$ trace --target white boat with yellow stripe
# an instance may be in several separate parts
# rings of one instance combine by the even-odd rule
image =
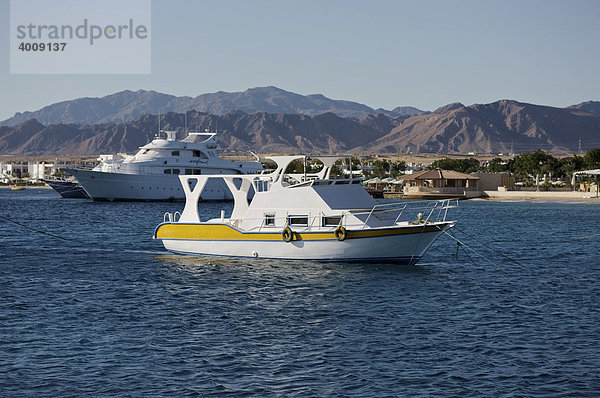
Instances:
[[[285,171],[293,160],[303,160],[306,166],[307,156],[279,156],[269,158],[278,165],[274,172],[257,175],[179,175],[186,197],[186,204],[182,213],[165,213],[163,222],[155,228],[154,238],[162,240],[164,247],[171,252],[184,254],[297,260],[389,262],[414,265],[444,231],[454,225],[456,221],[446,221],[448,210],[457,204],[456,199],[422,202],[398,202],[378,204],[362,187],[360,179],[330,179],[331,168],[337,157],[317,157],[324,165],[317,174],[289,174]],[[227,219],[221,210],[221,217],[201,221],[197,203],[205,185],[212,178],[222,179],[233,194],[234,206],[231,214]],[[249,202],[248,195],[252,190],[254,194]]]

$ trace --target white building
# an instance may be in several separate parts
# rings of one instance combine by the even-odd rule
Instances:
[[[60,168],[71,167],[74,165],[61,162],[50,163],[41,161],[43,162],[20,162],[0,163],[0,182],[7,184],[11,183],[12,180],[25,180],[33,182],[40,181],[58,173]]]

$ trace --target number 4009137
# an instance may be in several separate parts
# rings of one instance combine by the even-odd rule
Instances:
[[[22,51],[64,51],[65,47],[66,47],[66,43],[31,43],[21,42],[18,49]]]

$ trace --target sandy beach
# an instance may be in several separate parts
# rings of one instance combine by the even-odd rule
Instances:
[[[595,193],[586,192],[554,191],[484,191],[484,196],[480,199],[499,201],[517,200],[532,201],[567,201],[592,203],[596,203],[600,204],[600,198],[596,197]]]

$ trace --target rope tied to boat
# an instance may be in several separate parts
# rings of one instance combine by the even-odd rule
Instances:
[[[461,247],[469,259],[475,264],[474,260],[471,257],[465,249],[466,248],[470,250],[474,253],[481,257],[492,264],[497,266],[501,266],[489,258],[485,256],[470,246],[466,244],[444,229],[437,226],[435,227],[457,242],[457,256],[458,254],[458,247]],[[498,254],[504,258],[512,262],[522,268],[524,268],[524,265],[504,254],[491,246],[484,243],[471,236],[465,232],[455,226],[453,226],[456,230],[471,238],[480,244],[484,246],[490,250]]]
[[[586,239],[598,236],[600,236],[600,232],[599,234],[596,234],[588,236],[580,237],[574,239],[576,240]]]
[[[67,239],[63,237],[46,232],[26,225],[13,220],[9,218],[2,215],[0,215],[0,218],[4,219],[6,221],[14,224],[26,229],[42,234],[58,239],[65,241],[69,241],[72,239]]]

